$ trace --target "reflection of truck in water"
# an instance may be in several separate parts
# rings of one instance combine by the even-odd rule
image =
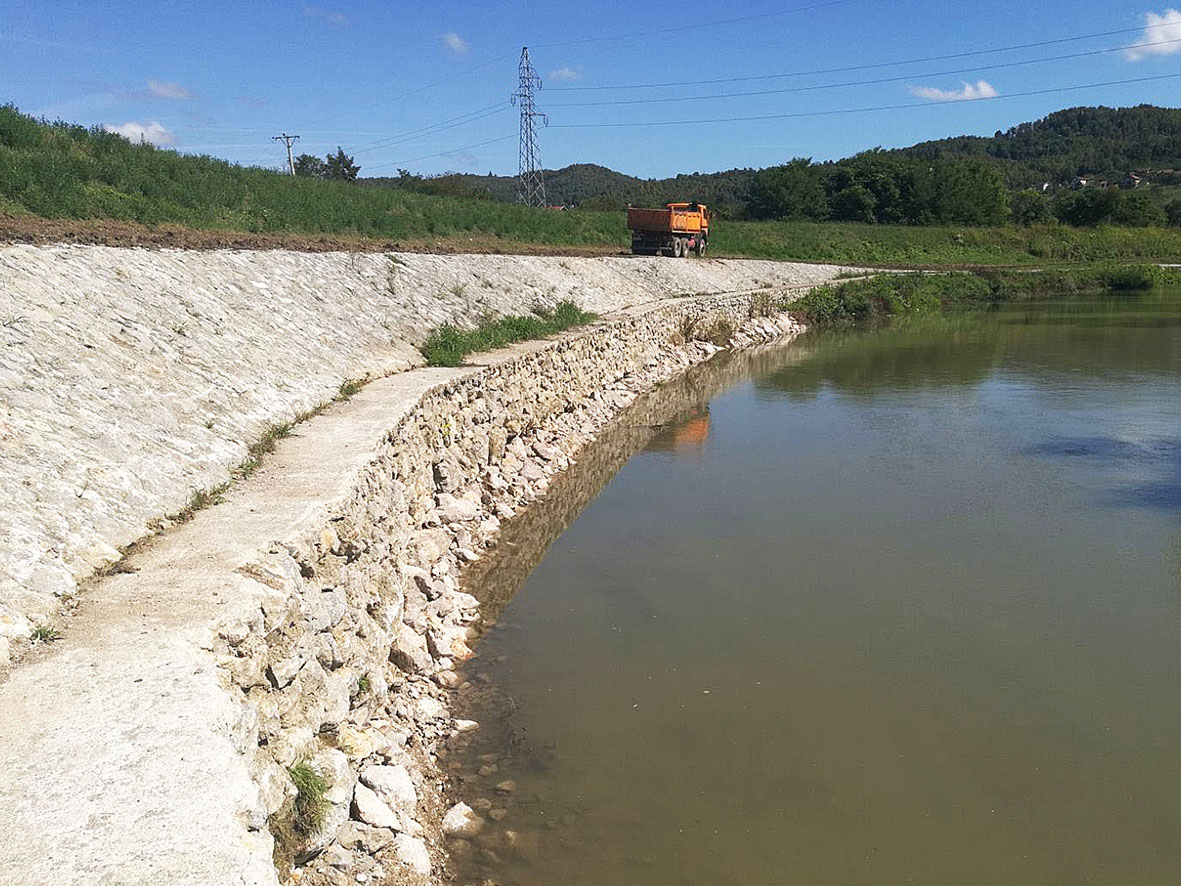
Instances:
[[[673,425],[665,427],[648,443],[648,449],[665,452],[674,452],[690,450],[699,450],[703,448],[708,439],[710,427],[710,415],[707,406],[700,408],[686,418]]]
[[[632,253],[639,255],[655,255],[659,253],[673,257],[687,256],[692,250],[698,257],[703,256],[709,239],[710,216],[708,208],[703,204],[692,202],[688,203],[670,203],[663,209],[628,208],[628,226],[632,233]]]

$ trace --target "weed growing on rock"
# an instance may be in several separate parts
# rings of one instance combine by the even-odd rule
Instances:
[[[568,300],[559,303],[554,309],[541,314],[536,307],[532,315],[513,315],[497,318],[486,316],[475,329],[463,330],[452,324],[446,324],[433,331],[420,349],[430,366],[462,366],[467,353],[492,350],[520,341],[541,338],[593,320],[596,315],[582,310],[573,302]]]
[[[326,780],[309,761],[303,760],[288,768],[288,773],[297,791],[292,810],[291,823],[293,830],[302,837],[316,833],[323,823],[329,805],[326,796],[329,786]]]
[[[775,296],[772,292],[761,292],[754,296],[749,303],[748,316],[752,319],[771,316],[777,312],[777,300]]]
[[[700,331],[697,337],[710,342],[719,347],[726,347],[736,332],[737,327],[734,321],[727,317],[718,317]]]
[[[30,638],[33,642],[46,644],[54,642],[61,639],[62,635],[59,631],[48,625],[36,625],[31,632]]]
[[[341,383],[337,393],[334,397],[334,402],[346,401],[361,390],[369,380],[368,377],[361,379],[347,379]]]

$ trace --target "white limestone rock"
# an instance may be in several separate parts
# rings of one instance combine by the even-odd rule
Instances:
[[[400,834],[395,838],[394,845],[395,853],[400,861],[416,873],[422,876],[429,876],[432,868],[430,856],[426,844],[422,839],[405,834]]]
[[[353,815],[360,821],[375,827],[382,828],[399,829],[401,824],[399,817],[374,791],[363,784],[357,784],[353,795]]]
[[[444,834],[451,837],[471,839],[475,837],[483,830],[484,820],[467,804],[461,802],[454,805],[444,816],[442,826]]]

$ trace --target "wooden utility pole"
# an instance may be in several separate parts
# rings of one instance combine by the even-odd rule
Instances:
[[[299,135],[289,135],[285,133],[272,137],[272,140],[279,141],[283,141],[286,147],[290,175],[295,176],[295,169],[292,148],[293,142],[299,138]]]

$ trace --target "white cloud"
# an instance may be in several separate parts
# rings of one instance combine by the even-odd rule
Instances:
[[[102,128],[108,132],[119,134],[133,143],[147,142],[157,146],[173,145],[176,141],[176,136],[156,120],[146,124],[130,121],[120,125],[104,124]]]
[[[998,90],[986,81],[980,80],[974,84],[965,82],[960,89],[950,90],[945,90],[932,87],[922,87],[918,86],[910,87],[910,91],[916,96],[931,101],[947,102],[952,101],[968,101],[992,98],[999,96]]]
[[[461,55],[467,55],[470,51],[470,44],[455,32],[449,32],[440,36],[447,47],[456,54]]]
[[[195,96],[191,91],[181,85],[171,82],[148,80],[147,85],[149,93],[155,97],[173,100],[192,100]]]
[[[1123,55],[1130,61],[1139,61],[1151,56],[1169,55],[1181,52],[1181,12],[1171,8],[1160,14],[1149,12],[1145,14],[1145,30],[1137,42],[1126,49]]]
[[[336,25],[345,25],[350,21],[344,13],[326,11],[319,8],[310,6],[304,8],[304,14],[309,17],[320,18]]]
[[[578,71],[567,66],[565,66],[552,71],[548,74],[548,79],[555,82],[568,81],[575,81],[581,79],[581,73]]]

